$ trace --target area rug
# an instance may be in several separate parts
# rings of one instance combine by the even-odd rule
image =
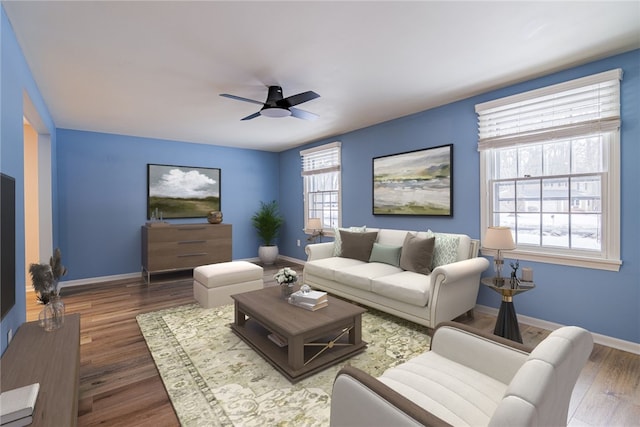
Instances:
[[[370,309],[362,318],[362,336],[369,346],[364,352],[299,382],[292,384],[231,331],[229,325],[233,320],[233,305],[204,310],[198,303],[139,315],[137,320],[181,424],[187,426],[329,426],[331,390],[335,375],[342,366],[349,365],[357,367],[374,376],[379,376],[388,368],[401,363],[427,350],[430,340],[425,327]]]

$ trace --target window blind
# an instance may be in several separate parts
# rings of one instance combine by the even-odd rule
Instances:
[[[302,176],[303,176],[336,171],[340,171],[340,149],[341,145],[340,141],[300,151],[302,166]]]
[[[615,130],[620,127],[620,81],[622,77],[622,69],[616,69],[594,75],[523,93],[476,105],[476,111],[478,118],[479,136],[478,151],[508,147],[518,144],[537,142]]]

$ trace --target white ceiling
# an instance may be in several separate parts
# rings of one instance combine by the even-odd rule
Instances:
[[[424,110],[504,86],[640,47],[640,1],[536,2],[355,1],[351,2],[308,1],[286,2],[258,1],[156,1],[126,2],[2,1],[27,61],[57,127],[274,151],[278,151]],[[259,110],[260,106],[217,96],[224,92],[264,102],[268,85],[282,85],[285,97],[311,89],[322,96],[297,107],[320,115],[318,121],[260,117],[246,122],[239,119]]]

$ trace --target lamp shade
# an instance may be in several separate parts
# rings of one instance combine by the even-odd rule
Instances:
[[[309,218],[308,221],[307,228],[309,229],[316,230],[320,230],[323,228],[322,225],[320,218]]]
[[[506,250],[511,250],[516,248],[511,232],[511,229],[508,227],[489,227],[486,232],[482,246],[487,249]]]

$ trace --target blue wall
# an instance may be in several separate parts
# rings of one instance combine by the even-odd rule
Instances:
[[[59,236],[59,244],[69,273],[64,280],[100,277],[141,271],[141,227],[147,220],[147,163],[221,168],[221,205],[225,223],[233,224],[233,259],[256,257],[259,242],[250,221],[251,216],[259,206],[259,202],[278,199],[278,154],[269,152],[100,133],[58,129]],[[169,222],[206,222],[206,218],[195,220],[172,220]]]
[[[53,122],[20,49],[10,24],[5,13],[4,8],[0,8],[0,135],[0,171],[16,179],[16,304],[0,323],[0,352],[4,352],[7,345],[7,334],[10,329],[15,333],[26,317],[25,294],[25,250],[24,191],[23,92],[28,95],[45,125],[51,134],[52,149],[55,150],[56,141]],[[57,190],[53,181],[53,192]]]
[[[477,149],[477,118],[473,107],[478,103],[616,68],[623,68],[624,74],[621,89],[622,116],[621,143],[622,194],[621,249],[623,264],[619,272],[613,272],[530,262],[520,263],[534,268],[537,288],[515,298],[517,313],[557,323],[580,325],[594,332],[633,342],[640,342],[640,259],[638,244],[640,237],[638,215],[640,206],[638,186],[640,171],[640,50],[631,52],[488,93],[413,115],[317,142],[281,153],[280,197],[282,209],[288,216],[280,252],[293,257],[305,259],[303,248],[295,245],[296,239],[302,239],[303,213],[301,198],[296,196],[302,194],[299,154],[300,149],[335,141],[342,141],[343,169],[342,182],[343,226],[362,225],[377,227],[466,233],[474,238],[480,237],[479,156]],[[450,218],[372,216],[372,157],[441,145],[454,143],[454,217]],[[482,286],[477,303],[497,308],[500,302],[499,295]]]

